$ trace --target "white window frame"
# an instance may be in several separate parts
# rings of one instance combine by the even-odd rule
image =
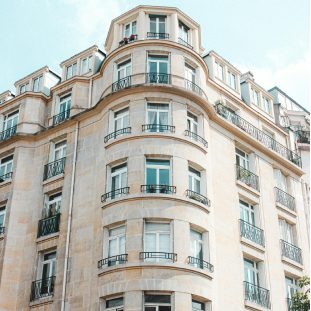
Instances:
[[[251,88],[252,98],[252,103],[257,106],[260,107],[260,95],[259,91],[258,91],[253,88]]]
[[[59,160],[65,157],[66,157],[67,141],[65,140],[61,140],[63,141],[56,142],[54,143],[53,154],[53,161]],[[57,157],[57,153],[58,153],[62,156],[58,157]]]
[[[236,74],[232,73],[229,69],[228,74],[228,84],[232,89],[237,90],[237,78]]]
[[[293,294],[297,293],[299,291],[298,280],[298,279],[286,276],[285,275],[285,280],[286,290],[287,298],[291,299],[293,298]]]
[[[160,125],[160,113],[167,113],[167,124],[161,124],[164,125],[171,125],[171,105],[168,103],[162,103],[148,102],[146,106],[146,123],[149,124],[154,124],[149,122],[149,112],[156,111],[156,123],[154,123]],[[164,109],[158,108],[162,106],[162,107],[167,106],[168,108],[169,109]],[[150,107],[149,104],[152,105],[158,105],[158,107]],[[160,132],[160,128],[155,131]]]
[[[110,174],[110,178],[109,191],[112,191],[113,179],[114,177],[119,176],[119,183],[118,187],[115,188],[115,190],[123,188],[122,185],[122,174],[126,173],[126,185],[123,187],[127,187],[128,183],[128,167],[127,162],[122,162],[124,163],[120,163],[111,167]],[[117,171],[113,172],[112,171],[116,168],[123,165],[123,167],[120,167]],[[114,198],[116,198],[120,196],[121,194],[119,195],[115,195]]]
[[[239,200],[240,214],[241,219],[246,222],[254,226],[256,225],[255,208],[252,204],[249,204],[249,203],[242,200]]]
[[[19,89],[21,91],[18,93],[22,94],[28,91],[29,86],[29,82],[22,84]]]
[[[215,76],[219,79],[224,82],[224,77],[225,79],[224,72],[224,65],[221,64],[217,61],[215,61],[216,74]],[[221,76],[220,74],[221,72]]]
[[[128,127],[129,127],[129,107],[126,107],[114,112],[114,131],[120,130],[125,128]],[[119,128],[117,128],[117,123],[120,119],[121,121],[121,127]],[[127,117],[127,122],[126,120]]]
[[[16,111],[9,113],[8,114],[4,116],[3,127],[3,131],[7,130],[11,128],[16,125],[17,125],[19,118],[19,110],[16,110]],[[9,122],[11,125],[8,127]]]
[[[148,54],[147,63],[147,71],[148,73],[165,74],[169,75],[170,73],[170,59],[168,54],[157,54],[151,53],[153,54]],[[161,73],[160,70],[160,63],[162,62],[167,64],[167,72],[165,73]],[[151,62],[155,62],[157,67],[157,68],[156,72],[150,72],[150,69],[149,71],[150,66],[149,63]],[[150,59],[153,57],[160,57],[160,59]]]
[[[184,41],[189,44],[190,40],[190,28],[181,21],[179,19],[178,24],[179,22],[178,27],[178,32],[179,38],[183,40]]]
[[[155,18],[157,20],[155,21],[156,27],[156,31],[153,33],[166,33],[167,31],[167,16],[165,15],[160,15],[156,16],[152,14],[150,14],[149,17],[149,30],[151,33],[151,18]],[[159,29],[160,31],[160,20],[158,19],[163,18],[164,18],[164,32],[160,32]],[[163,23],[162,21],[161,23]]]
[[[132,63],[131,58],[130,58],[116,64],[116,82],[127,77],[131,76],[132,70]],[[122,71],[123,73],[123,77],[121,77],[122,75]]]
[[[56,262],[57,254],[56,250],[51,250],[53,251],[48,251],[39,253],[39,260],[37,274],[37,280],[42,280],[43,274],[43,268],[45,264],[50,264],[50,267],[48,275],[49,275],[48,277],[56,276],[55,275],[55,273],[53,276],[53,266],[54,264],[54,269],[56,273]],[[53,253],[55,253],[55,257],[51,259],[44,260],[44,256]]]
[[[267,97],[263,97],[262,106],[263,109],[266,113],[271,114],[271,108],[270,101]]]
[[[258,263],[254,261],[247,258],[243,258],[244,268],[244,279],[247,271],[247,281],[245,278],[245,281],[251,284],[256,286],[260,286],[259,278],[259,274]],[[250,267],[245,265],[245,261],[249,262],[247,263],[252,263],[252,268],[248,268]],[[251,273],[253,273],[255,284],[251,282],[251,276],[250,278]]]
[[[249,170],[249,155],[244,151],[238,148],[235,149],[236,158],[239,158],[239,163],[236,163],[236,164],[245,169]],[[244,155],[241,154],[243,153]]]
[[[14,157],[13,159],[13,154],[11,154],[9,155],[4,157],[0,159],[0,176],[4,176],[9,173],[13,172],[13,163]],[[6,160],[9,158],[11,158],[10,160]],[[1,172],[3,168],[3,173],[1,173]]]
[[[188,130],[193,133],[198,134],[199,125],[198,122],[198,116],[189,111],[187,111],[187,130]],[[194,130],[195,128],[196,126],[196,130]]]
[[[43,75],[41,75],[33,79],[33,84],[32,88],[33,92],[39,92],[41,90],[43,79]]]
[[[145,184],[147,184],[147,168],[156,169],[156,185],[159,185],[160,183],[160,169],[167,169],[169,172],[169,184],[167,185],[171,185],[172,179],[171,164],[171,160],[169,159],[150,158],[146,158],[145,167]],[[150,160],[164,160],[169,162],[169,165],[168,165],[148,164],[147,161]]]
[[[282,171],[278,169],[274,169],[274,175],[276,186],[279,190],[280,189],[285,192],[288,193],[288,189],[287,178],[282,172]]]
[[[46,195],[45,206],[43,213],[43,218],[46,218],[54,216],[60,213],[62,198],[62,192],[59,192],[48,195]],[[56,210],[53,213],[52,209]]]
[[[100,309],[103,311],[123,311],[124,309],[124,297],[122,296],[118,297],[115,297],[107,299],[104,300],[104,307]],[[123,304],[119,306],[109,307],[107,307],[107,302],[112,300],[119,299],[122,298],[123,302]]]
[[[132,35],[137,35],[137,21],[135,20],[133,21],[132,21],[124,25],[124,30],[123,35],[124,33],[124,38],[128,38]],[[129,26],[129,32],[127,35],[126,31],[127,33],[127,26]],[[135,27],[134,27],[133,28],[133,24],[135,24]],[[135,32],[132,30],[135,28]]]
[[[146,303],[144,300],[144,309],[145,311],[145,307],[153,307],[156,309],[153,311],[159,311],[159,307],[162,306],[167,306],[171,307],[171,311],[172,311],[172,296],[170,294],[158,293],[147,293],[149,294],[144,294],[144,296],[147,295],[154,295],[152,296],[163,295],[170,296],[170,303]],[[145,296],[144,299],[145,301]]]
[[[93,56],[91,55],[86,57],[81,60],[81,75],[86,74],[92,71],[93,63]],[[86,67],[85,65],[86,63]]]
[[[192,299],[192,311],[206,311],[206,304],[203,302],[196,300],[197,299]],[[197,303],[202,305],[203,309],[201,308],[202,309],[198,309],[194,307],[193,308],[193,303]]]
[[[62,113],[66,113],[64,112],[71,109],[71,94],[66,94],[66,95],[59,97],[59,103],[57,109],[57,114]],[[65,106],[65,110],[61,111],[61,106],[63,105]]]
[[[292,245],[296,245],[295,232],[295,225],[292,224],[288,222],[284,219],[279,219],[279,226],[281,234],[281,238],[286,242]]]
[[[202,260],[204,260],[204,240],[203,233],[193,228],[190,228],[190,241],[191,245],[190,249],[191,255],[195,258]],[[197,249],[198,251],[199,246],[201,246],[202,254],[202,258],[198,258],[198,257],[194,255],[197,254]],[[201,239],[193,239],[193,237],[192,233],[199,234],[201,237]],[[192,252],[192,246],[195,250],[193,254]]]
[[[71,78],[77,74],[77,62],[75,62],[70,65],[66,67],[66,80],[70,79]]]
[[[3,216],[3,221],[1,225],[0,223],[0,227],[5,227],[6,210],[6,207],[7,206],[4,205],[0,206],[0,217]]]
[[[189,186],[189,190],[196,192],[200,194],[201,194],[202,183],[201,174],[202,176],[201,172],[195,169],[191,166],[188,166],[188,174]],[[199,183],[199,191],[195,191],[195,181],[198,181]],[[194,171],[196,172],[193,172]]]
[[[109,228],[108,229],[108,246],[107,257],[111,257],[121,255],[126,253],[126,228],[125,224],[123,224],[121,225]],[[111,254],[111,241],[112,241],[115,240],[117,241],[117,249],[119,253],[114,255]],[[122,232],[117,235],[115,235],[111,236],[111,234],[112,230],[119,229],[122,228],[123,230]],[[121,240],[123,237],[124,239],[124,252],[120,252]]]

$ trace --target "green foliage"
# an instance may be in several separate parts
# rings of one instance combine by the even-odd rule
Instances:
[[[309,289],[310,282],[310,278],[306,276],[304,276],[298,280],[298,285],[301,290],[294,294],[292,298],[292,304],[290,310],[293,311],[309,311],[310,309],[310,302],[309,298],[310,288]]]

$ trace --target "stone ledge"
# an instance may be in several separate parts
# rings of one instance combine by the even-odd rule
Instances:
[[[296,211],[294,211],[290,209],[284,205],[278,202],[276,202],[276,207],[280,210],[296,218],[297,216],[297,215]]]
[[[252,241],[247,239],[244,237],[240,237],[240,240],[242,244],[247,246],[260,252],[263,253],[265,252],[265,247]]]
[[[29,305],[30,309],[34,308],[38,308],[40,306],[51,304],[53,303],[53,296],[48,296],[50,297],[41,298],[37,300],[30,302]]]
[[[259,311],[263,311],[270,310],[270,309],[259,305],[249,301],[245,300],[245,308],[249,310]]]
[[[48,235],[42,236],[38,238],[37,238],[36,242],[39,244],[40,243],[46,242],[51,240],[56,239],[59,237],[59,232],[55,232],[57,233],[53,233]]]
[[[62,174],[59,174],[48,179],[44,181],[43,182],[43,186],[48,185],[48,184],[56,182],[62,179],[64,179],[64,173],[60,173]]]
[[[0,188],[4,187],[12,183],[12,178],[8,178],[10,179],[7,179],[4,181],[0,183]]]
[[[297,262],[286,257],[282,255],[281,258],[282,262],[283,262],[288,265],[290,265],[290,266],[300,270],[303,270],[303,265]]]
[[[260,192],[244,183],[239,180],[236,179],[236,184],[240,187],[248,192],[249,192],[257,197],[260,197]]]

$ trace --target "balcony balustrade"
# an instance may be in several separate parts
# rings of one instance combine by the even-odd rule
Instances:
[[[43,179],[46,180],[57,175],[64,173],[65,163],[66,158],[64,157],[62,158],[57,160],[49,163],[44,166],[44,174]]]
[[[131,43],[137,40],[138,39],[138,35],[136,34],[132,34],[128,37],[124,37],[119,43],[119,47],[120,47],[129,43]]]
[[[120,79],[112,84],[112,92],[116,92],[123,89],[128,88],[131,86],[131,76],[126,76],[128,77],[125,77],[121,79]]]
[[[294,211],[296,210],[295,198],[282,190],[276,187],[275,188],[275,198],[276,202],[281,204],[285,206],[291,210]]]
[[[146,73],[146,83],[150,83],[167,84],[171,84],[171,75],[166,73],[162,73],[150,72],[151,73]]]
[[[259,186],[259,180],[258,176],[243,167],[236,165],[236,179],[240,181],[252,188],[258,191],[260,191]]]
[[[203,96],[203,91],[198,85],[193,82],[189,80],[185,79],[185,88],[188,90],[190,90],[196,93],[201,96]]]
[[[300,248],[294,245],[283,240],[280,240],[281,246],[281,250],[282,256],[283,256],[300,264],[302,264],[302,252]]]
[[[175,186],[156,184],[150,184],[148,185],[141,185],[141,192],[146,193],[153,193],[168,194],[172,194],[176,193],[176,188]]]
[[[310,131],[298,130],[297,132],[296,130],[297,142],[297,143],[310,144]]]
[[[154,259],[159,260],[157,259],[164,260],[171,260],[172,262],[176,262],[177,260],[177,255],[176,253],[160,252],[140,252],[139,257],[142,260],[146,260],[147,258],[149,262],[150,260],[148,259]]]
[[[69,119],[70,115],[70,109],[66,110],[54,116],[53,117],[53,126],[54,126],[68,119]]]
[[[200,143],[206,148],[208,147],[208,142],[203,138],[199,135],[195,133],[188,130],[185,130],[184,135],[191,138],[191,139]]]
[[[105,135],[104,142],[105,143],[106,143],[110,140],[112,139],[116,139],[119,135],[120,136],[127,134],[130,134],[131,132],[131,127],[125,127],[127,128],[120,129],[115,131],[111,133],[106,136]]]
[[[54,233],[58,232],[59,230],[60,219],[60,215],[59,213],[55,215],[50,217],[39,220],[38,227],[38,231],[37,236],[38,238],[44,236]]]
[[[101,198],[101,202],[105,203],[107,200],[108,199],[113,199],[118,198],[124,195],[129,194],[129,191],[130,187],[122,187],[124,188],[115,189],[102,195]]]
[[[151,32],[147,32],[147,38],[152,39],[169,39],[169,34],[167,33],[163,33]]]
[[[188,264],[198,268],[210,270],[208,271],[213,272],[214,270],[214,266],[208,262],[201,259],[190,256],[188,256]]]
[[[179,37],[178,39],[178,43],[179,43],[191,49],[193,49],[193,46],[186,41]]]
[[[17,126],[16,124],[15,126],[13,126],[1,132],[0,133],[0,142],[8,139],[14,135],[16,134]]]
[[[50,296],[51,296],[54,294],[54,290],[55,276],[51,276],[51,277],[39,280],[32,282],[31,292],[30,301],[39,300],[37,299],[44,298]]]
[[[98,268],[100,269],[104,267],[108,267],[117,265],[126,263],[128,259],[128,254],[122,254],[114,256],[113,256],[99,260],[98,263]]]
[[[5,233],[5,227],[4,226],[0,226],[0,235]]]
[[[9,172],[5,174],[0,176],[0,183],[1,183],[12,178],[13,172]]]
[[[197,192],[187,189],[186,192],[186,196],[190,198],[191,199],[195,200],[207,206],[210,206],[210,200],[208,198]]]
[[[270,294],[269,290],[266,289],[258,286],[254,284],[248,282],[244,282],[245,298],[245,300],[256,304],[266,308],[270,309]]]
[[[145,124],[143,125],[142,126],[142,131],[145,132],[169,132],[174,133],[175,131],[175,126],[163,124]]]
[[[241,236],[251,241],[264,247],[265,245],[264,237],[264,233],[263,230],[241,219],[240,220],[240,232]]]

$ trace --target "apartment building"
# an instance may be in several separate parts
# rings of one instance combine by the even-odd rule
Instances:
[[[0,94],[0,310],[174,311],[273,310],[289,310],[299,277],[309,274],[309,250],[303,181],[304,174],[300,153],[293,146],[299,141],[278,123],[274,95],[258,85],[250,72],[244,74],[213,50],[203,55],[200,25],[176,7],[139,6],[112,20],[103,51],[95,45],[61,62],[61,75],[45,67],[15,82],[16,95],[8,91]]]

